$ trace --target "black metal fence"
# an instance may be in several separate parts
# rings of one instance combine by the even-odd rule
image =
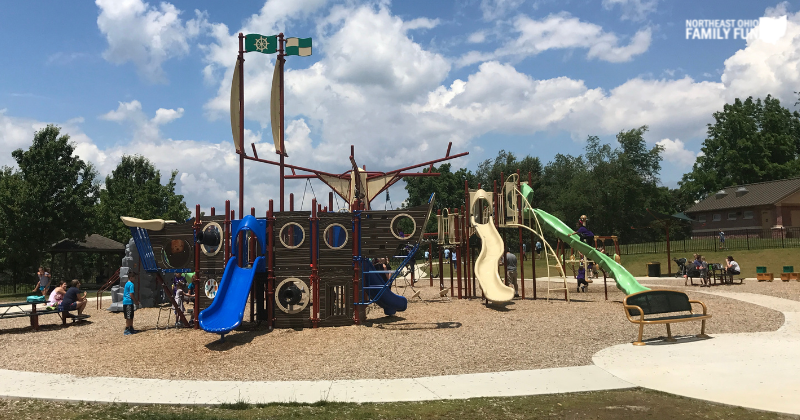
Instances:
[[[724,242],[720,239],[719,232],[710,232],[693,235],[687,238],[670,241],[670,252],[692,252],[705,251],[710,252],[724,250],[750,250],[784,248],[800,248],[800,227],[790,227],[788,228],[781,228],[757,230],[752,229],[730,230],[725,230]],[[620,251],[622,255],[666,253],[666,240],[657,242],[651,242],[620,245]]]

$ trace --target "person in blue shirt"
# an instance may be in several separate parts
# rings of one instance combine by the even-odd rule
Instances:
[[[449,248],[445,248],[444,251],[444,262],[445,264],[449,264],[450,256],[450,252]]]
[[[135,310],[134,301],[137,305],[141,305],[138,299],[135,295],[135,287],[133,279],[137,276],[135,272],[129,272],[127,281],[124,287],[123,298],[123,308],[124,318],[126,322],[126,327],[124,331],[124,335],[130,335],[137,332],[133,327],[134,312]]]

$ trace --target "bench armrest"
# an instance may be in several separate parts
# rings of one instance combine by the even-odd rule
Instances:
[[[689,303],[692,304],[692,303],[699,304],[702,306],[703,310],[703,315],[707,315],[707,307],[702,301],[696,300],[689,300]]]
[[[640,306],[623,304],[623,308],[627,318],[630,322],[634,323],[639,322],[643,322],[644,320],[644,313]],[[639,321],[632,319],[630,313],[629,314],[629,309],[633,309],[638,310],[640,314],[640,318]]]

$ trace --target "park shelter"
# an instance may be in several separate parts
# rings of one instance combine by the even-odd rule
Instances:
[[[119,267],[122,258],[125,254],[125,245],[112,239],[103,236],[98,234],[90,234],[82,241],[76,241],[68,239],[64,239],[56,243],[50,248],[51,260],[54,267],[51,268],[54,280],[71,279],[75,274],[74,266],[70,264],[71,255],[78,253],[89,254],[101,254],[104,268],[98,274],[104,280],[113,273],[112,267]],[[57,259],[58,253],[62,255]]]
[[[727,187],[705,198],[688,209],[685,213],[693,219],[692,227],[693,235],[722,231],[739,230],[755,230],[762,231],[777,230],[782,232],[786,228],[800,228],[800,177]]]

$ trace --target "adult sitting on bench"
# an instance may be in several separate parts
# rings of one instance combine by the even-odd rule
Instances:
[[[665,290],[648,290],[626,296],[623,301],[623,308],[628,321],[639,325],[638,339],[633,345],[646,345],[642,340],[643,328],[644,324],[652,324],[661,323],[666,324],[668,337],[665,341],[672,342],[676,341],[672,336],[669,323],[698,320],[702,322],[701,331],[697,338],[709,338],[705,333],[705,321],[712,317],[707,312],[707,307],[703,302],[689,299],[685,293],[679,291]],[[689,314],[683,314],[645,319],[645,315],[664,314],[689,311]],[[692,314],[692,303],[700,304],[704,310],[702,314]]]
[[[81,291],[79,288],[81,284],[79,280],[75,279],[70,282],[70,287],[64,295],[61,305],[61,309],[64,313],[63,316],[68,318],[73,316],[68,311],[77,310],[79,318],[83,316],[83,311],[87,304],[86,293]]]

